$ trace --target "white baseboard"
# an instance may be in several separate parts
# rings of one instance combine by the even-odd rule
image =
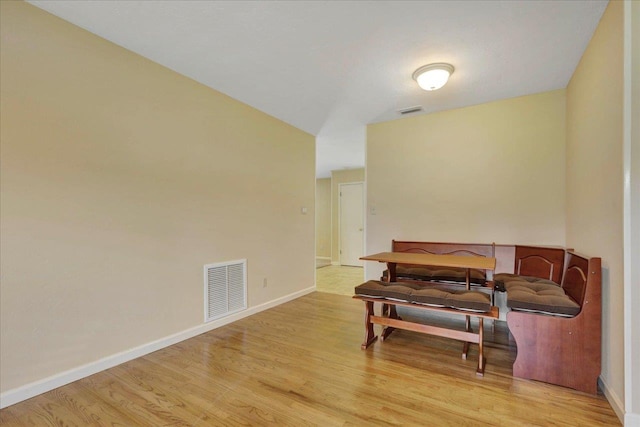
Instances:
[[[624,405],[619,397],[614,393],[603,379],[601,375],[598,379],[598,383],[605,396],[616,414],[621,422],[624,423],[625,419],[625,414]],[[624,425],[627,426],[626,422]]]
[[[332,261],[331,264],[333,266],[341,266],[341,263],[340,262],[336,262]]]
[[[54,375],[5,392],[0,395],[0,409],[6,407],[94,374],[158,350],[220,327],[233,322],[308,294],[317,289],[313,286],[250,308],[246,310],[221,319],[194,327],[186,330],[98,360]]]

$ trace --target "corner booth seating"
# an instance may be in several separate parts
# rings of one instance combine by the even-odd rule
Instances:
[[[506,291],[507,325],[517,345],[517,356],[513,366],[513,377],[533,379],[564,386],[595,394],[601,363],[601,259],[582,256],[563,248],[519,245],[470,244],[431,242],[410,242],[392,241],[393,252],[449,254],[496,257],[495,275],[490,271],[470,271],[469,290],[465,289],[465,269],[403,265],[398,265],[395,272],[396,282],[388,282],[389,272],[385,271],[380,281],[369,281],[355,288],[355,298],[365,301],[365,341],[362,345],[363,350],[376,340],[373,330],[373,324],[385,325],[381,337],[384,341],[396,327],[465,341],[462,357],[466,359],[469,343],[478,344],[479,350],[477,374],[483,376],[486,360],[483,354],[483,319],[498,319],[498,308],[493,305],[493,291]],[[467,320],[463,331],[440,328],[402,320],[395,310],[396,306],[407,306],[465,316]],[[469,325],[469,316],[478,318],[478,332],[474,334]],[[382,316],[375,316],[373,302],[382,302]]]
[[[587,258],[568,251],[560,285],[550,280],[539,280],[534,276],[517,277],[496,275],[494,279],[503,283],[507,294],[507,305],[511,310],[507,315],[507,323],[517,345],[517,356],[513,366],[513,376],[537,380],[568,387],[592,394],[597,394],[597,380],[601,370],[601,258]],[[533,255],[527,255],[528,259],[520,256],[516,248],[516,262],[536,261]]]

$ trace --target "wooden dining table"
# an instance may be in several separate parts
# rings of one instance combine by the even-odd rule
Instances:
[[[470,269],[489,270],[494,271],[496,264],[496,258],[492,257],[470,256],[459,255],[419,253],[395,252],[382,252],[371,255],[364,256],[359,259],[382,262],[387,263],[388,273],[388,279],[391,283],[397,280],[396,271],[396,265],[401,264],[461,268],[466,270],[466,289],[470,290]]]

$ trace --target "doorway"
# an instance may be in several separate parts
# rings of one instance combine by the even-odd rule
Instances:
[[[347,183],[339,184],[339,238],[340,264],[344,266],[355,266],[362,267],[363,263],[359,258],[363,256],[364,244],[364,186],[362,182]]]

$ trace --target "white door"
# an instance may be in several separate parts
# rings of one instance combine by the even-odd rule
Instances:
[[[364,200],[363,183],[355,183],[339,184],[340,195],[339,199],[340,221],[340,261],[341,265],[354,266],[363,266],[363,262],[359,258],[363,256],[364,242]]]

